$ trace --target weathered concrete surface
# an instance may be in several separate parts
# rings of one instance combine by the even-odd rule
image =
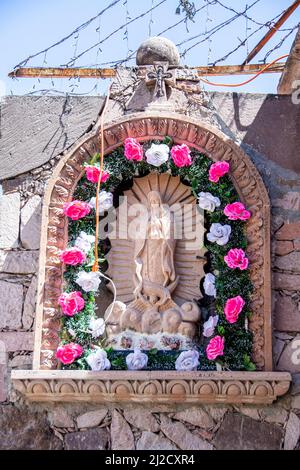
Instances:
[[[286,169],[300,172],[300,159],[295,157],[299,154],[300,138],[299,130],[300,126],[300,105],[293,104],[290,96],[284,96],[260,94],[236,93],[227,92],[229,93],[212,92],[208,93],[221,118],[236,137],[241,140],[243,144],[251,146],[257,152]]]
[[[14,96],[5,98],[1,103],[0,110],[1,114],[0,165],[0,180],[12,177],[38,167],[67,148],[83,135],[97,117],[104,99],[100,97],[34,97]]]
[[[45,163],[68,147],[85,132],[97,117],[103,101],[102,97],[51,97],[6,97],[1,105],[0,174],[0,180],[18,175],[35,168]],[[300,136],[298,130],[300,126],[300,105],[293,104],[289,96],[285,96],[258,94],[209,92],[208,95],[228,130],[245,144],[271,161],[280,165],[285,169],[300,172],[300,160],[296,158],[300,144]],[[30,158],[23,157],[30,154]],[[271,119],[273,125],[269,125]]]

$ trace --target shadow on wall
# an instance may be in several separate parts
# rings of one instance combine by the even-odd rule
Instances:
[[[241,140],[243,144],[251,146],[257,152],[285,169],[300,173],[300,160],[299,156],[300,140],[300,103],[297,105],[294,98],[294,104],[291,96],[283,95],[247,94],[235,93],[212,93],[211,98],[216,108],[224,122],[235,136]]]

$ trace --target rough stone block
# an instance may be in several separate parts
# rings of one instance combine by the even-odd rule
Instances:
[[[95,428],[93,429],[89,429],[85,431],[70,433],[65,436],[65,450],[106,450],[108,446],[109,439],[109,435],[106,429],[100,428]]]
[[[26,406],[17,408],[11,405],[5,405],[0,407],[0,450],[57,450],[62,449],[62,442],[55,436],[51,430],[45,414],[43,413],[34,413]]]
[[[169,440],[157,434],[148,431],[144,431],[141,436],[139,440],[137,442],[137,450],[178,450],[178,448]]]
[[[5,344],[7,352],[26,351],[32,351],[34,342],[34,333],[30,332],[0,332],[0,340]]]
[[[21,210],[21,219],[20,236],[22,245],[24,248],[32,250],[39,249],[40,241],[41,219],[41,197],[37,195],[32,196]]]
[[[39,252],[37,251],[9,251],[11,252],[4,251],[0,251],[0,271],[10,274],[29,274],[36,273],[37,271]]]
[[[294,252],[284,256],[276,257],[274,264],[275,267],[281,270],[294,272],[298,274],[300,274],[300,252]]]
[[[274,326],[276,330],[283,331],[289,331],[293,332],[296,331],[300,331],[300,314],[299,303],[294,300],[291,296],[277,294],[275,300],[274,322]]]
[[[20,206],[20,197],[19,193],[13,193],[9,194],[0,196],[0,249],[9,249],[14,248],[18,246],[19,230]]]
[[[281,256],[286,255],[290,253],[294,250],[294,245],[292,241],[276,241],[275,246],[275,254]]]
[[[300,420],[295,413],[291,412],[287,423],[284,444],[284,450],[294,450],[297,444],[298,440],[300,436]]]
[[[4,402],[6,400],[7,394],[6,382],[7,366],[7,352],[5,343],[0,339],[0,402]]]
[[[159,430],[159,425],[153,415],[148,411],[141,408],[137,408],[133,410],[125,410],[124,415],[125,419],[132,425],[140,429],[145,431],[158,432]]]
[[[282,371],[288,371],[292,373],[296,373],[300,372],[300,335],[297,335],[286,347],[281,355],[280,359],[276,368],[277,370]]]
[[[37,278],[38,277],[34,276],[31,282],[27,292],[25,298],[23,313],[22,318],[23,328],[29,330],[33,325],[34,320],[35,316],[36,298],[37,290]]]
[[[296,251],[300,251],[300,238],[299,238],[295,240],[294,241],[293,246],[294,244],[294,248]]]
[[[276,233],[276,239],[279,240],[294,240],[300,237],[300,222],[297,222],[293,223],[285,223]]]
[[[214,442],[215,447],[219,450],[273,450],[280,449],[283,436],[283,431],[280,426],[273,424],[259,422],[248,417],[236,414],[227,414],[216,435]]]
[[[53,426],[60,428],[72,428],[74,427],[74,423],[72,418],[62,406],[58,406],[56,407],[55,407],[51,414],[51,421]]]
[[[213,446],[209,443],[197,436],[193,434],[180,422],[173,421],[166,416],[161,414],[161,430],[165,435],[169,439],[175,443],[180,449],[185,450],[212,450]]]
[[[96,410],[85,413],[77,417],[77,424],[78,428],[89,428],[99,426],[99,425],[104,419],[107,414],[107,409],[98,409],[100,410]]]
[[[278,406],[270,405],[272,406],[263,407],[261,410],[261,416],[263,420],[269,423],[272,423],[283,424],[287,421],[288,413],[285,409]]]
[[[23,302],[23,288],[21,285],[10,283],[11,282],[0,281],[0,300],[1,298],[0,307],[0,329],[8,329],[15,330],[21,327],[21,322]]]
[[[134,443],[134,438],[130,427],[126,421],[118,411],[113,410],[112,414],[111,433],[111,446],[112,450],[132,450],[135,448]]]
[[[206,429],[212,429],[215,425],[214,421],[210,415],[209,415],[201,408],[192,407],[192,408],[176,413],[173,417],[173,419],[186,422],[195,426],[200,427]]]
[[[273,280],[274,288],[280,290],[286,290],[295,291],[299,290],[300,284],[300,276],[295,274],[291,274],[281,273],[276,272],[275,274],[274,272]]]

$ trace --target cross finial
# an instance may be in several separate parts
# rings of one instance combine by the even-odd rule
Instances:
[[[147,71],[145,80],[147,86],[154,87],[152,102],[155,102],[157,104],[161,104],[166,103],[167,99],[167,86],[174,86],[176,82],[175,74],[174,70],[168,70],[169,64],[170,63],[161,61],[159,62],[154,62],[153,65],[149,67],[150,71]]]

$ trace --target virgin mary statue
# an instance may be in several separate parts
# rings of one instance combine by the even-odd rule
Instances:
[[[159,192],[155,191],[150,191],[147,197],[148,207],[147,215],[143,221],[143,235],[139,238],[135,240],[134,249],[134,257],[135,267],[134,282],[135,288],[134,292],[135,298],[158,307],[166,302],[177,285],[179,279],[175,272],[174,259],[174,253],[176,244],[176,240],[174,236],[174,215],[167,204],[163,204]]]

